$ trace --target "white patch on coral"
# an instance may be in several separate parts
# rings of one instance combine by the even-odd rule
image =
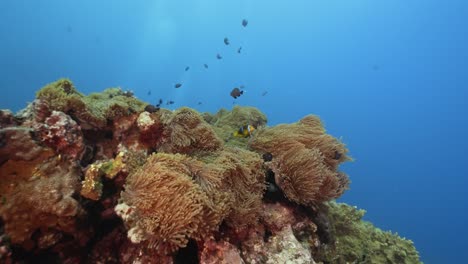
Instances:
[[[275,235],[270,238],[267,244],[267,259],[266,263],[271,264],[281,263],[292,264],[315,264],[310,252],[297,240],[293,233],[291,226],[287,226]]]
[[[154,124],[154,120],[151,117],[149,112],[143,111],[139,116],[137,120],[137,125],[139,129],[145,130],[149,127]]]
[[[127,221],[130,217],[130,213],[132,210],[132,208],[126,204],[124,203],[120,203],[122,204],[117,204],[114,209],[117,215],[121,217],[124,221]]]
[[[137,227],[133,227],[127,232],[127,236],[131,241],[133,243],[139,243],[147,239],[146,238],[144,231]]]

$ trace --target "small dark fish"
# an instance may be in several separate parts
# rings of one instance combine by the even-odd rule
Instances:
[[[373,65],[372,68],[374,71],[378,71],[380,68],[380,66],[378,65]]]
[[[166,105],[170,105],[174,104],[174,101],[170,100],[166,102]]]
[[[185,66],[185,71],[187,71],[191,68],[188,66],[186,68]]]
[[[176,83],[174,87],[177,88],[179,88],[183,85],[180,83]]]
[[[342,154],[340,152],[336,151],[335,151],[334,155],[334,159],[337,160],[339,160],[342,156]]]
[[[152,113],[156,112],[160,110],[160,107],[158,106],[151,105],[147,105],[144,110],[150,113]]]
[[[262,94],[262,96],[263,96],[267,95],[268,91],[264,91]]]
[[[236,88],[233,89],[230,94],[234,99],[236,99],[243,94],[243,91],[236,87]]]
[[[239,53],[240,55],[242,48],[243,47],[239,47],[237,51],[237,53]]]
[[[248,25],[248,20],[247,19],[243,19],[242,22],[242,26],[245,27]]]
[[[226,37],[224,39],[224,44],[226,45],[230,45],[229,39]]]
[[[151,94],[151,90],[148,90],[148,91],[147,95],[150,96]]]
[[[73,29],[69,24],[66,28],[66,32],[68,33],[72,33],[73,31]]]
[[[267,152],[268,153],[264,153],[262,156],[263,160],[266,162],[272,161],[273,157],[273,155],[271,153]]]
[[[157,103],[156,107],[160,107],[163,102],[163,100],[161,99],[159,99],[158,104]]]
[[[202,102],[198,102],[198,105],[202,105]]]
[[[216,56],[217,59],[220,60],[222,59],[222,56],[218,53]]]
[[[206,64],[204,64],[204,68],[207,69],[208,69],[208,65]]]

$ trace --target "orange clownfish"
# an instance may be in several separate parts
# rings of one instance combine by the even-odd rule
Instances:
[[[234,138],[235,137],[244,137],[242,138],[250,137],[252,133],[256,128],[254,126],[250,125],[246,125],[242,127],[237,131],[233,133]]]

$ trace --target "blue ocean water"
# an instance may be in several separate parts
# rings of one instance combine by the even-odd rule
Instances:
[[[347,144],[355,161],[342,166],[352,179],[351,188],[340,200],[368,210],[366,219],[385,230],[391,230],[414,241],[425,263],[460,263],[468,258],[466,247],[468,200],[466,189],[468,185],[467,151],[468,119],[468,0],[437,1],[433,0],[293,0],[285,1],[169,0],[137,1],[109,0],[53,0],[43,1],[21,0],[1,0],[0,5],[0,108],[21,109],[34,98],[34,92],[44,85],[62,77],[69,77],[81,92],[90,93],[117,86],[133,91],[140,99],[153,103],[160,99],[173,101],[172,109],[184,106],[212,112],[238,104],[256,106],[268,115],[270,125],[293,122],[310,113],[319,115],[332,135],[339,137]],[[244,84],[246,92],[236,100],[229,96],[231,89]],[[243,18],[250,21],[246,28],[240,24]],[[182,88],[174,89],[174,83],[183,83]],[[224,37],[229,37],[230,45],[223,44]],[[223,56],[221,60],[216,59],[217,52]]]

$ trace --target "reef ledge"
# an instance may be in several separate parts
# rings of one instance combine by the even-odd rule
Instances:
[[[119,88],[111,88],[99,93],[87,95],[80,93],[69,79],[61,79],[38,90],[34,101],[16,115],[7,110],[0,110],[0,263],[264,263],[422,263],[413,242],[390,232],[385,232],[362,220],[365,211],[334,200],[349,189],[350,177],[338,169],[341,163],[352,160],[344,143],[327,133],[320,119],[314,115],[305,116],[296,123],[267,126],[267,117],[256,108],[235,106],[230,110],[222,109],[214,114],[202,113],[185,106],[174,111],[149,105]]]

